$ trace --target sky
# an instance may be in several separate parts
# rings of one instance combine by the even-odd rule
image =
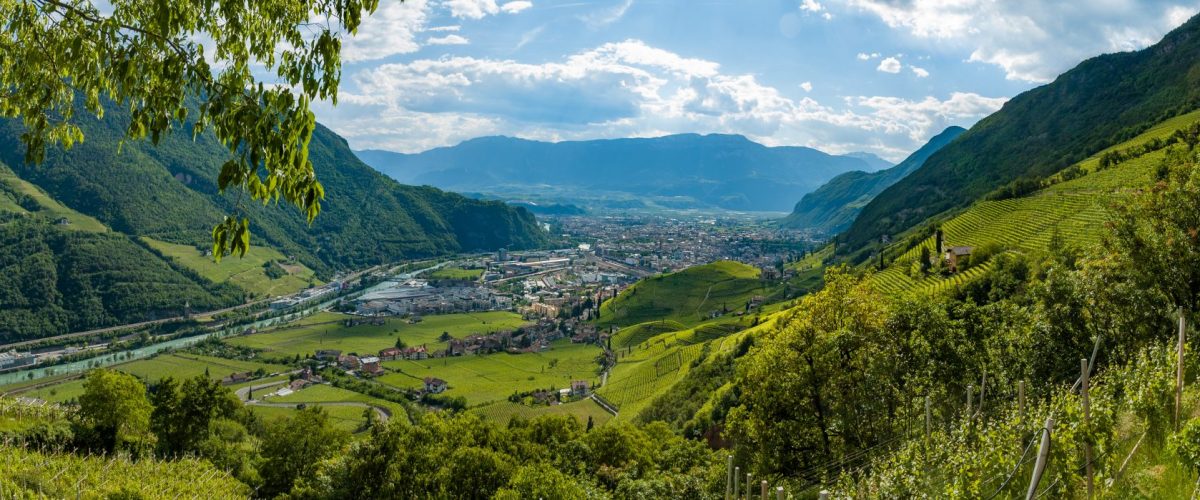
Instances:
[[[651,137],[677,133],[739,133],[763,144],[809,146],[834,154],[863,150],[897,162],[949,125],[969,127],[1019,93],[1045,83],[1090,56],[1147,47],[1200,11],[1200,0],[601,0],[382,0],[377,10],[343,46],[344,65],[338,104],[317,103],[317,119],[348,139],[353,148],[417,152],[481,136],[502,135],[549,141],[626,137]]]

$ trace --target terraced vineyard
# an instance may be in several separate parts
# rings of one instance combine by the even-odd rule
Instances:
[[[738,262],[721,261],[701,266],[697,266],[675,273],[648,278],[620,293],[616,298],[606,301],[601,307],[599,325],[604,326],[611,325],[628,326],[647,322],[669,320],[689,326],[703,322],[711,312],[725,310],[731,311],[740,309],[755,295],[769,296],[779,288],[767,288],[760,279],[758,269]]]
[[[591,399],[585,399],[577,401],[551,406],[538,406],[534,407],[506,401],[493,403],[469,410],[485,419],[506,425],[514,417],[529,419],[544,415],[573,415],[583,426],[591,416],[594,426],[600,426],[612,419],[612,415]]]
[[[1055,233],[1060,234],[1064,242],[1077,247],[1087,247],[1099,243],[1110,206],[1119,201],[1127,191],[1152,184],[1155,169],[1166,155],[1166,149],[1158,150],[1102,170],[1098,169],[1100,156],[1106,152],[1128,148],[1156,138],[1165,138],[1177,129],[1188,126],[1200,119],[1200,112],[1194,112],[1164,122],[1132,140],[1108,149],[1078,164],[1087,175],[1052,185],[1029,196],[1012,199],[980,202],[941,224],[945,246],[980,246],[996,245],[1005,250],[1021,252],[1048,250]],[[874,275],[874,281],[880,290],[889,294],[918,293],[935,293],[968,281],[985,273],[991,263],[973,267],[962,273],[947,278],[933,277],[914,279],[909,276],[906,263],[918,260],[923,247],[933,253],[935,238],[931,236],[906,251],[896,260],[899,264]]]
[[[684,325],[675,321],[662,320],[658,321],[642,323],[621,329],[612,336],[612,345],[616,348],[624,348],[640,344],[653,337],[666,332],[677,331],[687,329]]]
[[[678,345],[660,351],[657,355],[642,359],[623,358],[613,369],[608,378],[608,383],[597,391],[604,398],[617,406],[621,415],[632,418],[657,396],[687,375],[690,370],[690,364],[699,357],[703,349],[703,343],[702,344]]]

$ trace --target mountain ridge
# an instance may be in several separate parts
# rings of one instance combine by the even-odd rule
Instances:
[[[363,160],[400,181],[431,185],[458,191],[480,192],[494,196],[526,198],[532,195],[548,196],[541,201],[579,204],[573,196],[599,196],[595,193],[622,193],[633,199],[664,200],[685,206],[757,211],[786,211],[803,195],[833,176],[850,170],[876,170],[882,160],[843,155],[838,156],[801,146],[766,147],[741,135],[688,133],[651,138],[626,138],[549,142],[498,136],[478,137],[453,145],[410,154],[371,150],[357,152]]]

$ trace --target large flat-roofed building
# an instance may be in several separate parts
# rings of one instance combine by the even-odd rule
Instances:
[[[31,353],[19,353],[15,351],[0,352],[0,371],[13,370],[36,365],[37,361],[36,356]]]

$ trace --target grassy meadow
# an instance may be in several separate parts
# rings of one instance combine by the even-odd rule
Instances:
[[[431,272],[429,278],[434,279],[461,280],[477,280],[483,273],[483,269],[466,269],[455,267],[445,267]]]
[[[424,377],[438,377],[448,382],[449,388],[444,394],[451,397],[463,396],[471,406],[505,400],[512,392],[554,388],[567,388],[572,380],[587,380],[590,385],[598,382],[596,358],[603,350],[591,344],[574,344],[565,338],[552,343],[550,350],[537,353],[472,355],[422,360],[402,360],[383,362],[384,367],[391,372],[377,379],[382,383],[403,388],[416,388],[422,386]]]
[[[597,427],[604,424],[614,417],[591,398],[557,405],[547,406],[530,406],[504,401],[488,404],[468,411],[477,414],[486,419],[505,425],[514,417],[529,419],[544,415],[570,415],[575,417],[581,424],[586,425],[588,418],[592,417],[593,425]]]
[[[383,325],[364,324],[351,327],[342,326],[346,319],[362,319],[361,317],[334,313],[320,313],[293,324],[255,334],[227,339],[229,343],[263,350],[273,356],[309,356],[322,349],[334,349],[362,354],[375,353],[382,349],[394,346],[398,337],[410,346],[426,345],[431,349],[445,349],[445,343],[437,340],[445,332],[454,337],[461,337],[475,333],[483,334],[501,330],[514,329],[526,323],[518,314],[501,311],[425,316],[421,322],[412,323],[400,318],[386,318]]]
[[[143,241],[166,257],[216,283],[228,282],[235,285],[256,297],[287,295],[307,288],[312,284],[322,284],[315,277],[314,272],[301,264],[287,264],[287,257],[272,248],[259,246],[242,257],[231,257],[222,259],[220,263],[214,262],[212,258],[204,255],[193,246],[169,243],[142,236]],[[271,278],[264,267],[269,261],[285,274],[278,278]]]

